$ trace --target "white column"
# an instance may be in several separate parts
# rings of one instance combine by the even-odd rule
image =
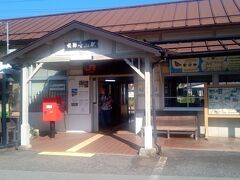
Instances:
[[[22,116],[21,133],[21,146],[24,148],[29,148],[31,147],[30,142],[30,128],[28,116],[28,105],[29,107],[28,94],[29,90],[27,81],[28,77],[28,69],[27,67],[23,67],[22,70]]]
[[[153,147],[152,131],[151,118],[151,85],[150,64],[150,60],[151,59],[147,58],[145,60],[145,118],[144,137],[144,148],[147,149],[152,149]]]

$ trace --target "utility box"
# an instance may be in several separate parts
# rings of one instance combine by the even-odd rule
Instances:
[[[63,113],[62,106],[62,101],[60,97],[47,97],[43,98],[43,118],[42,116],[43,121],[47,122],[51,122],[60,121],[62,118],[62,111]]]

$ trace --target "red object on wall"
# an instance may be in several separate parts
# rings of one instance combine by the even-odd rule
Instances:
[[[47,122],[52,121],[60,121],[62,118],[62,111],[63,113],[62,106],[62,101],[60,97],[46,97],[44,98],[43,99],[43,115],[42,120]]]

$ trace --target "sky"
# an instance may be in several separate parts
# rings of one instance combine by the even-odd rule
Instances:
[[[147,4],[167,2],[178,1],[176,0],[0,0],[0,20],[3,19],[7,19],[23,17],[36,16],[41,15],[54,14],[68,12],[81,11],[101,9],[119,7]]]

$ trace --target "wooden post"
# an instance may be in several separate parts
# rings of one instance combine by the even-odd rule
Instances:
[[[208,86],[205,82],[204,87],[204,119],[205,133],[205,139],[208,139],[208,87],[206,86]]]

